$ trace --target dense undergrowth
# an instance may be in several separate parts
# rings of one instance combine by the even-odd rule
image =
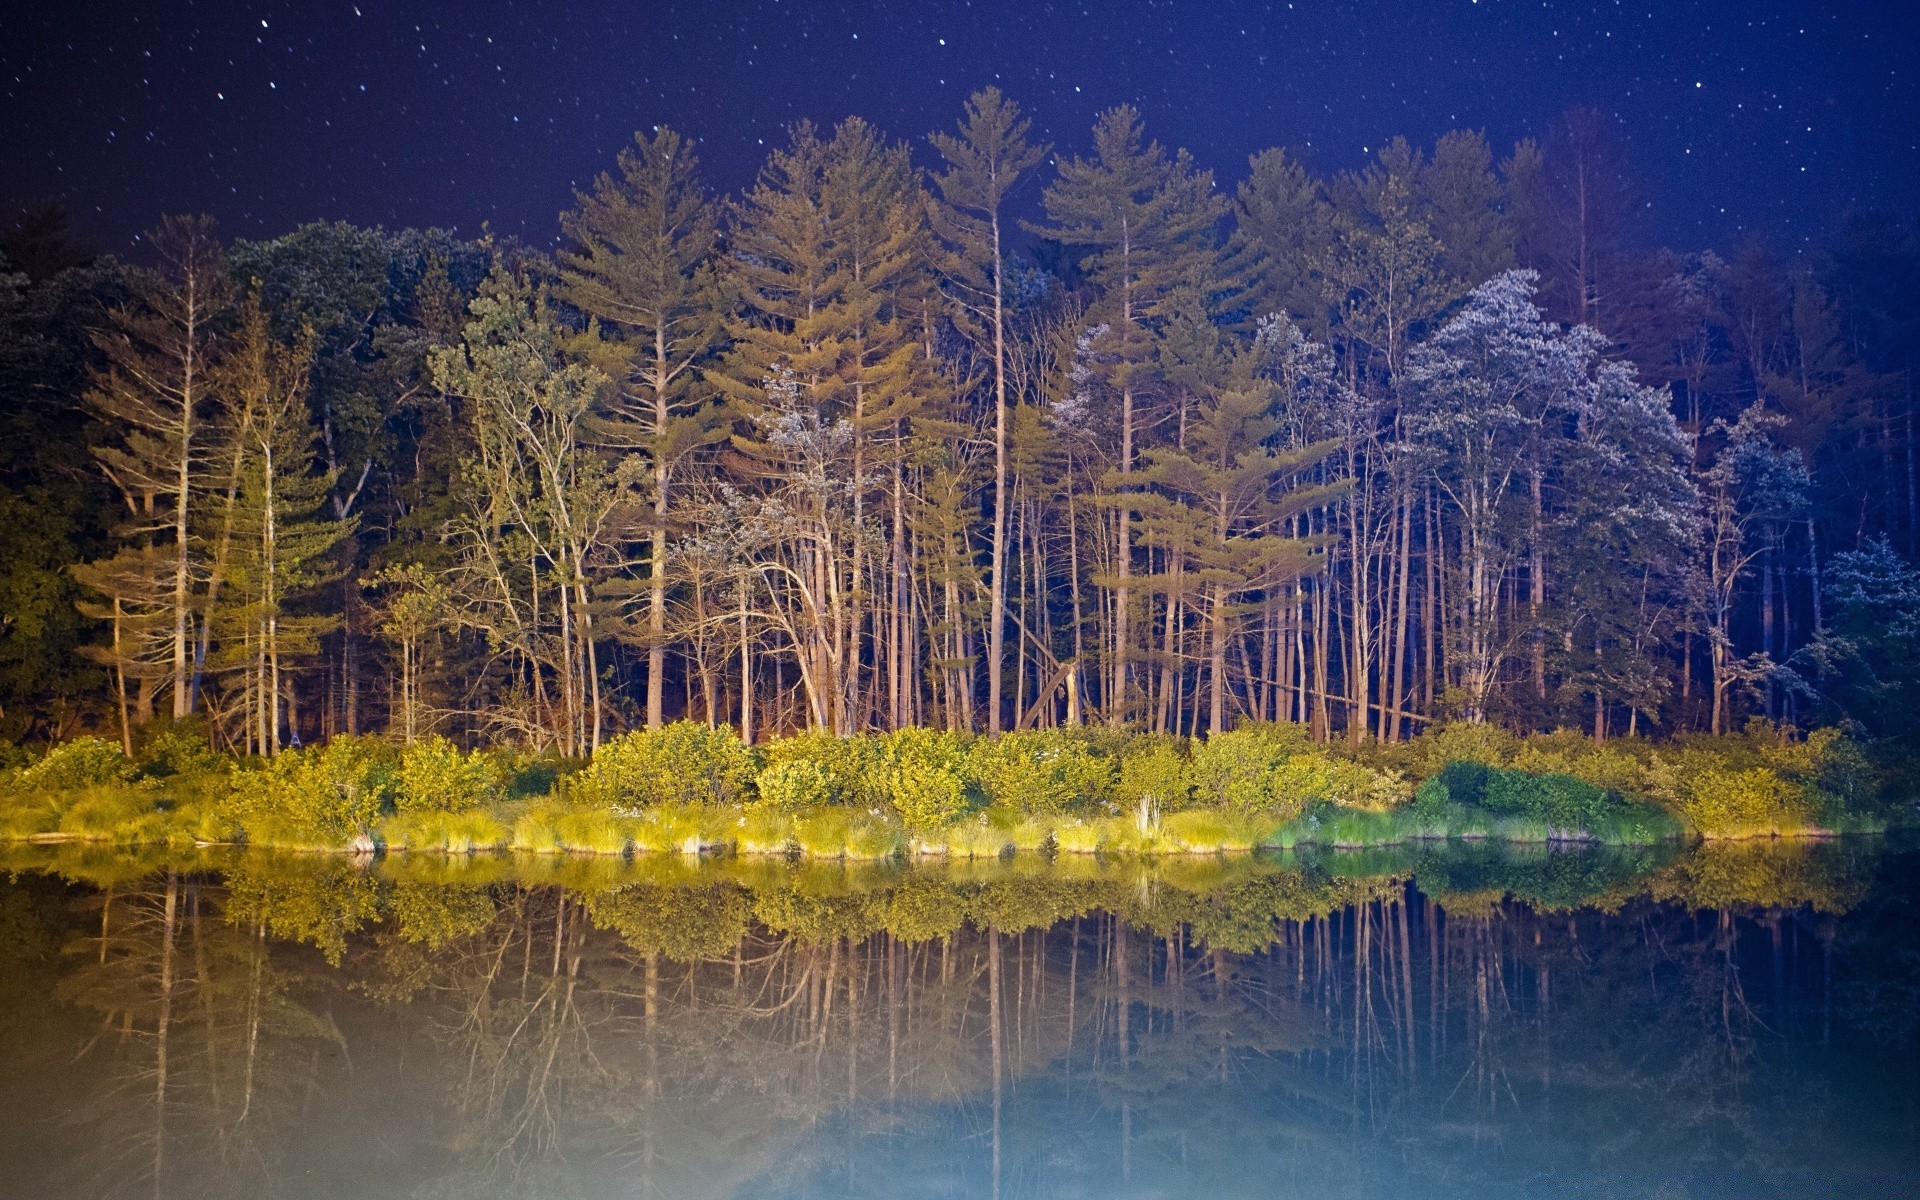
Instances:
[[[159,731],[133,760],[102,739],[77,738],[0,777],[0,838],[172,845],[228,841],[291,849],[628,854],[732,850],[740,854],[881,860],[906,855],[978,860],[1017,851],[1122,855],[1201,853],[1303,845],[1355,848],[1440,840],[1650,844],[1696,836],[1712,839],[1829,834],[1880,829],[1904,814],[1876,796],[1875,775],[1858,747],[1830,729],[1799,737],[1757,722],[1740,735],[1655,744],[1628,738],[1597,745],[1569,731],[1521,738],[1486,726],[1445,725],[1405,745],[1321,746],[1297,726],[1253,725],[1194,742],[1101,730],[1049,730],[981,738],[921,728],[845,738],[810,732],[749,748],[729,731],[684,722],[611,740],[587,763],[567,763],[505,750],[467,752],[440,738],[402,749],[376,737],[345,738],[261,761],[233,762],[213,753],[188,729]]]

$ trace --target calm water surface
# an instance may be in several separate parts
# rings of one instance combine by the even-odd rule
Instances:
[[[375,863],[252,855],[146,858],[70,848],[16,848],[0,864],[0,1193],[23,1197],[885,1197],[1882,1197],[1920,1195],[1920,854],[1876,842],[1621,855],[1463,848],[1431,852],[1128,864],[1033,859],[931,868],[847,869],[725,862],[389,858]]]

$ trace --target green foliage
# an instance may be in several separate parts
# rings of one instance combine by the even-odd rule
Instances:
[[[941,829],[974,808],[976,795],[967,776],[967,745],[961,736],[953,732],[911,727],[893,732],[880,739],[881,785],[886,798],[908,829],[921,833]]]
[[[504,791],[499,762],[484,753],[467,754],[444,738],[436,736],[406,748],[400,758],[394,804],[399,813],[455,813],[497,801]]]
[[[1493,724],[1450,721],[1435,723],[1411,743],[1410,751],[1422,774],[1433,774],[1452,762],[1467,761],[1495,766],[1506,765],[1520,742],[1514,735]]]
[[[745,801],[755,774],[755,755],[727,725],[713,728],[691,721],[678,721],[657,730],[639,730],[603,744],[587,768],[566,781],[565,794],[576,803],[636,808],[657,804],[721,805]]]
[[[1114,758],[1099,752],[1088,739],[1064,730],[1014,732],[975,740],[968,750],[967,769],[992,804],[1008,806],[1025,813],[1054,815],[1109,801],[1113,793],[1116,775]]]
[[[181,721],[155,722],[138,748],[141,777],[156,778],[196,775],[216,775],[226,770],[229,761],[210,747],[204,731],[197,722]]]
[[[1318,802],[1382,811],[1405,801],[1406,791],[1397,773],[1334,757],[1310,743],[1302,727],[1287,725],[1250,725],[1209,738],[1194,750],[1192,772],[1198,794],[1211,805],[1247,819],[1290,820]]]
[[[1122,756],[1115,796],[1121,806],[1134,812],[1141,823],[1150,825],[1160,812],[1180,811],[1191,803],[1193,787],[1190,765],[1178,739],[1143,735],[1128,742]]]
[[[877,739],[863,735],[844,739],[821,730],[811,730],[773,741],[762,752],[766,764],[756,779],[759,807],[789,813],[826,804],[885,804],[877,776],[881,764]]]
[[[249,843],[337,849],[356,836],[369,835],[376,820],[391,808],[398,786],[398,756],[390,744],[379,738],[341,736],[323,746],[283,752],[256,769],[235,773],[221,813],[241,826]]]
[[[125,757],[117,744],[95,737],[82,737],[54,746],[42,758],[18,773],[16,787],[31,792],[50,792],[76,790],[85,787],[124,781],[132,777],[134,766]]]

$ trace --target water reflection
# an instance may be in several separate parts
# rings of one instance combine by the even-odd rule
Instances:
[[[4,1166],[25,1194],[178,1196],[1369,1195],[1732,1195],[1755,1180],[1792,1180],[1795,1195],[1916,1170],[1913,1027],[1920,974],[1911,853],[1839,843],[1602,854],[1483,848],[1124,864],[1034,859],[917,869],[669,859],[307,858],[220,854],[145,860],[66,847],[14,851],[0,903],[0,1027],[6,1048]]]

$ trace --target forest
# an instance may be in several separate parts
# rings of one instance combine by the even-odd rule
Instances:
[[[1447,722],[1611,740],[1837,724],[1866,744],[1901,744],[1920,717],[1920,497],[1914,429],[1920,330],[1920,242],[1910,221],[1866,212],[1787,256],[1759,236],[1720,248],[1652,249],[1619,129],[1593,110],[1569,110],[1547,138],[1498,151],[1477,131],[1386,144],[1366,169],[1323,176],[1288,149],[1261,151],[1230,184],[1116,107],[1075,147],[1040,145],[1018,105],[991,88],[973,96],[950,130],[905,142],[862,119],[794,126],[744,194],[718,195],[704,182],[693,141],[667,128],[641,133],[560,218],[552,251],[496,237],[315,222],[268,240],[226,240],[208,218],[165,217],[129,262],[86,250],[53,208],[30,211],[0,239],[0,614],[0,732],[20,746],[97,735],[132,753],[158,732],[191,722],[219,751],[248,757],[367,732],[584,758],[620,734],[687,720],[755,742],[808,729],[844,736],[919,727],[978,733],[1094,726],[1196,738],[1255,723],[1296,723],[1317,743],[1396,745]]]

